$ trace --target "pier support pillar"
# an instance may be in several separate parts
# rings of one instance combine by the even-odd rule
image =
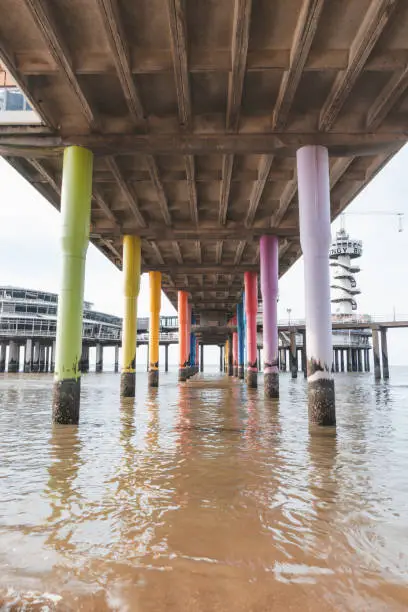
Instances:
[[[335,372],[338,373],[339,371],[339,349],[334,349],[335,367]]]
[[[136,351],[137,329],[137,301],[139,293],[141,268],[141,242],[140,237],[126,234],[123,238],[123,265],[124,287],[124,313],[122,337],[122,365],[120,387],[120,395],[123,397],[134,397],[136,386]]]
[[[76,146],[69,146],[64,153],[62,187],[61,192],[62,248],[63,253],[61,286],[58,302],[56,356],[53,401],[53,421],[62,424],[77,424],[79,420],[80,392],[80,378],[79,363],[82,345],[82,327],[85,260],[89,239],[90,217],[92,189],[92,177],[93,155],[89,150]]]
[[[352,357],[352,371],[354,372],[358,372],[357,359],[356,349],[351,349]]]
[[[238,344],[238,376],[240,379],[244,379],[244,367],[245,357],[244,353],[245,343],[245,337],[244,314],[244,306],[243,301],[240,301],[237,306],[236,312],[237,322]]]
[[[229,337],[228,342],[227,363],[227,372],[228,376],[233,376],[233,340],[232,333]]]
[[[296,341],[296,332],[291,330],[290,335],[290,366],[291,374],[292,378],[297,378],[298,368],[297,352]]]
[[[55,369],[55,362],[56,346],[56,342],[55,339],[52,343],[51,347],[50,366],[50,372],[53,373],[54,373]],[[89,352],[88,354],[88,370],[89,368]]]
[[[169,367],[168,357],[169,349],[169,345],[167,344],[165,344],[165,371],[167,374]]]
[[[200,372],[203,373],[204,371],[204,345],[202,344],[200,344]]]
[[[25,373],[29,373],[31,372],[32,364],[32,358],[33,346],[32,339],[27,339],[26,341],[24,355],[24,371]]]
[[[80,366],[81,373],[85,373],[89,372],[89,346],[84,344],[83,343],[82,348]]]
[[[38,373],[39,372],[40,350],[40,343],[38,342],[34,342],[33,352],[32,367],[32,372]]]
[[[188,377],[188,359],[189,343],[188,332],[189,328],[188,321],[189,314],[188,299],[188,294],[184,291],[178,291],[178,306],[179,328],[179,373],[178,375],[179,381],[185,381]]]
[[[288,371],[287,370],[287,364],[286,355],[287,351],[286,347],[283,347],[281,350],[281,370],[284,372]]]
[[[341,372],[343,372],[345,371],[344,354],[344,350],[342,349],[340,349],[340,364]]]
[[[40,373],[44,373],[45,369],[45,346],[41,344],[40,346],[39,357],[39,371]]]
[[[258,297],[257,274],[253,272],[244,272],[245,299],[246,325],[247,357],[247,384],[249,388],[257,388],[257,374],[258,370],[257,359],[257,319]]]
[[[158,387],[159,383],[159,335],[160,319],[161,297],[161,272],[152,271],[149,272],[150,294],[150,308],[149,331],[149,362],[148,385],[150,387]]]
[[[358,372],[362,372],[363,371],[362,362],[362,351],[359,347],[357,350],[356,348],[357,360],[357,370]]]
[[[19,344],[14,341],[10,341],[9,346],[8,370],[9,373],[15,373],[19,372]]]
[[[365,372],[370,372],[370,366],[369,353],[369,349],[365,349],[364,351],[365,359]]]
[[[0,344],[0,371],[1,373],[5,372],[6,366],[6,354],[7,346],[4,342]]]
[[[95,371],[100,374],[103,370],[103,345],[99,343],[97,344],[96,345],[96,362]]]
[[[388,380],[389,376],[389,366],[388,357],[387,334],[387,328],[381,328],[380,332],[381,334],[381,350],[382,362],[383,378]]]
[[[233,332],[232,336],[232,340],[233,362],[233,375],[238,378],[238,334],[237,332]]]
[[[195,322],[195,318],[192,314],[192,306],[189,307],[190,313],[190,317],[189,340],[190,340],[189,344],[190,348],[189,365],[189,377],[193,376],[196,372],[195,368],[196,354],[196,343],[195,334],[191,333],[192,326]]]
[[[314,424],[325,426],[331,426],[336,424],[334,380],[331,373],[332,359],[332,330],[330,292],[329,251],[331,241],[330,222],[329,154],[325,147],[312,145],[300,148],[297,152],[300,239],[304,258],[305,282],[305,301],[307,348],[308,390],[309,421]]]
[[[114,372],[117,373],[118,373],[119,369],[119,345],[115,345],[115,349],[114,366]]]
[[[45,372],[49,373],[50,363],[50,346],[46,346],[45,349]]]
[[[224,364],[223,357],[223,347],[221,344],[219,347],[220,351],[219,358],[219,368],[220,372],[223,372],[223,362]]]
[[[197,336],[195,334],[195,341],[196,345],[195,350],[195,369],[196,373],[198,373],[200,369],[200,361],[199,356],[200,358],[199,349],[199,340]]]
[[[279,397],[279,370],[278,347],[278,334],[277,311],[279,257],[278,246],[278,237],[271,235],[265,235],[260,237],[260,266],[261,288],[263,307],[263,340],[264,362],[264,391],[266,397],[274,398]]]
[[[380,355],[379,342],[378,329],[372,329],[372,342],[373,350],[374,372],[374,378],[377,380],[381,379],[381,372]]]
[[[352,350],[351,348],[347,348],[346,353],[347,351],[347,372],[352,372]]]

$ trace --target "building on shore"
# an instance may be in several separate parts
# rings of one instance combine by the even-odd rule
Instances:
[[[57,317],[58,295],[53,293],[9,286],[0,286],[0,371],[16,372],[20,370],[20,347],[24,346],[24,372],[38,372],[53,371],[54,367],[55,343],[57,327]],[[118,352],[121,339],[122,319],[116,316],[96,311],[90,302],[84,302],[83,325],[83,348],[81,360],[81,369],[86,372],[89,368],[89,350],[92,346],[96,347],[96,369],[102,370],[103,365],[103,346],[115,346],[115,367],[118,361]]]

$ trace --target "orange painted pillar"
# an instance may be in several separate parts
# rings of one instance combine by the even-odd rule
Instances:
[[[257,274],[253,272],[244,272],[245,299],[246,323],[247,351],[247,381],[248,387],[257,388],[257,374],[258,370],[257,363],[257,319],[258,295]]]
[[[188,302],[188,294],[184,291],[178,291],[178,307],[179,329],[179,381],[185,381],[188,377],[188,364],[189,340],[189,336],[188,331],[189,327],[188,322],[189,313]]]

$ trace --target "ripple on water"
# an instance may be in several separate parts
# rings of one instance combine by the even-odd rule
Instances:
[[[264,400],[261,376],[259,391],[247,390],[242,382],[212,374],[178,386],[175,374],[162,375],[160,389],[148,390],[146,374],[137,374],[137,399],[121,401],[118,396],[119,376],[110,373],[84,376],[80,427],[52,426],[50,421],[51,379],[47,376],[5,376],[0,379],[0,434],[1,444],[0,485],[0,610],[225,610],[244,611],[277,609],[308,610],[408,610],[408,529],[407,524],[408,472],[408,370],[394,371],[390,383],[375,384],[370,376],[336,376],[338,432],[314,433],[308,428],[305,380],[281,376],[281,400]]]

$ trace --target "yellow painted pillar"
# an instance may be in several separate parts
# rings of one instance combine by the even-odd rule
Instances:
[[[62,252],[62,266],[61,285],[58,302],[55,368],[53,398],[53,422],[63,424],[77,424],[79,420],[80,394],[80,370],[79,366],[82,350],[82,327],[85,262],[89,239],[92,188],[93,152],[81,147],[71,146],[65,149],[63,161],[63,172],[61,194],[61,210],[62,230],[61,234]]]
[[[129,235],[125,235],[123,239],[123,262],[124,284],[124,314],[122,334],[122,367],[120,392],[122,397],[135,397],[135,382],[137,325],[137,301],[140,285],[141,263],[141,239],[137,236]]]
[[[150,311],[149,334],[149,366],[148,383],[149,387],[158,387],[159,379],[159,331],[160,319],[161,297],[161,273],[156,271],[149,272],[150,290]]]

